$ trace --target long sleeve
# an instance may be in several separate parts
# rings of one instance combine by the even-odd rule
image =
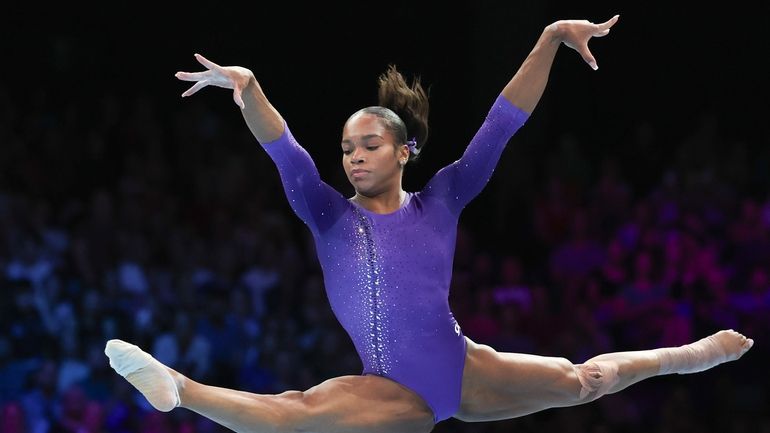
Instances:
[[[311,157],[305,149],[299,145],[285,123],[283,134],[277,139],[270,142],[262,143],[262,146],[277,166],[287,199],[291,207],[300,219],[316,234],[323,232],[334,223],[344,208],[346,201],[340,193],[321,180],[319,173]]]
[[[515,106],[500,94],[486,116],[484,122],[473,138],[460,159],[439,170],[428,183],[422,193],[434,197],[443,201],[454,214],[458,215],[465,206],[482,191],[489,180],[507,143],[513,135],[528,119],[529,114]]]

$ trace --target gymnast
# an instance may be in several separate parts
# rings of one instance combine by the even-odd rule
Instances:
[[[546,26],[531,52],[491,106],[483,123],[459,159],[438,171],[418,193],[402,190],[403,167],[420,154],[428,135],[428,97],[418,77],[409,83],[392,64],[379,78],[379,105],[360,109],[345,120],[340,143],[342,166],[356,193],[348,199],[322,180],[313,161],[291,132],[288,124],[270,102],[250,69],[236,66],[223,67],[197,54],[195,59],[206,68],[200,72],[177,72],[177,79],[195,83],[181,95],[187,97],[210,85],[230,89],[250,131],[276,165],[290,206],[313,234],[332,311],[351,338],[364,367],[361,374],[332,378],[304,391],[288,391],[275,395],[263,395],[201,384],[164,365],[133,344],[116,338],[108,341],[104,350],[113,369],[139,390],[154,408],[164,412],[182,406],[237,432],[430,432],[437,423],[452,417],[469,423],[515,418],[550,408],[582,405],[656,375],[696,373],[739,358],[752,347],[754,341],[732,330],[724,330],[684,346],[603,354],[576,365],[564,358],[500,352],[467,338],[451,313],[448,300],[457,226],[462,209],[485,187],[509,139],[527,120],[543,94],[557,50],[563,44],[576,51],[593,70],[599,67],[588,47],[589,39],[607,35],[619,16],[597,25],[585,20],[562,20]]]

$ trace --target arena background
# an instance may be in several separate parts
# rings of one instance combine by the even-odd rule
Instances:
[[[355,109],[376,103],[376,77],[391,62],[409,76],[418,74],[431,91],[431,133],[422,161],[406,169],[405,189],[418,191],[436,170],[458,158],[482,121],[488,107],[527,55],[545,25],[562,18],[583,18],[599,22],[621,14],[609,36],[589,42],[600,68],[593,72],[573,50],[560,48],[547,90],[529,122],[513,138],[488,186],[466,209],[460,222],[451,304],[467,336],[505,350],[564,356],[577,363],[597,353],[682,344],[722,328],[734,328],[757,340],[755,348],[741,361],[697,375],[655,378],[586,406],[551,410],[517,420],[478,424],[443,421],[435,432],[647,432],[770,432],[766,342],[770,320],[770,139],[768,125],[767,43],[763,28],[769,6],[737,2],[713,7],[648,3],[630,4],[528,1],[449,5],[408,2],[333,4],[291,2],[218,6],[121,3],[99,6],[16,4],[4,6],[0,45],[0,285],[0,432],[211,432],[225,430],[188,411],[157,414],[109,368],[101,351],[108,337],[137,342],[192,378],[211,384],[264,393],[307,388],[327,378],[361,371],[351,343],[329,312],[309,233],[288,207],[275,168],[247,130],[228,90],[208,88],[186,100],[179,96],[189,85],[173,78],[176,71],[199,71],[195,51],[221,64],[248,66],[314,159],[324,179],[348,195],[351,191],[340,169],[337,145],[342,124]]]

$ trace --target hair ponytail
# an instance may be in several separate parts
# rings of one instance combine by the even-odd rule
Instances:
[[[386,127],[401,144],[413,145],[409,160],[415,160],[424,147],[428,137],[428,122],[429,108],[428,93],[423,87],[419,76],[414,78],[410,86],[402,75],[392,63],[378,78],[378,107],[368,107],[360,111],[376,115],[384,119]]]

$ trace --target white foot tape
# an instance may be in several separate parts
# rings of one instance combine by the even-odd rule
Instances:
[[[105,348],[105,353],[109,359],[110,366],[143,394],[150,404],[160,411],[167,412],[180,405],[180,400],[176,384],[166,367],[138,347],[134,345],[121,340],[114,339],[108,341]]]
[[[657,349],[653,350],[658,354],[661,366],[659,374],[669,374],[673,373],[686,374],[700,372],[714,367],[722,363],[739,359],[744,354],[753,346],[754,341],[733,330],[723,330],[693,343],[678,347]]]

